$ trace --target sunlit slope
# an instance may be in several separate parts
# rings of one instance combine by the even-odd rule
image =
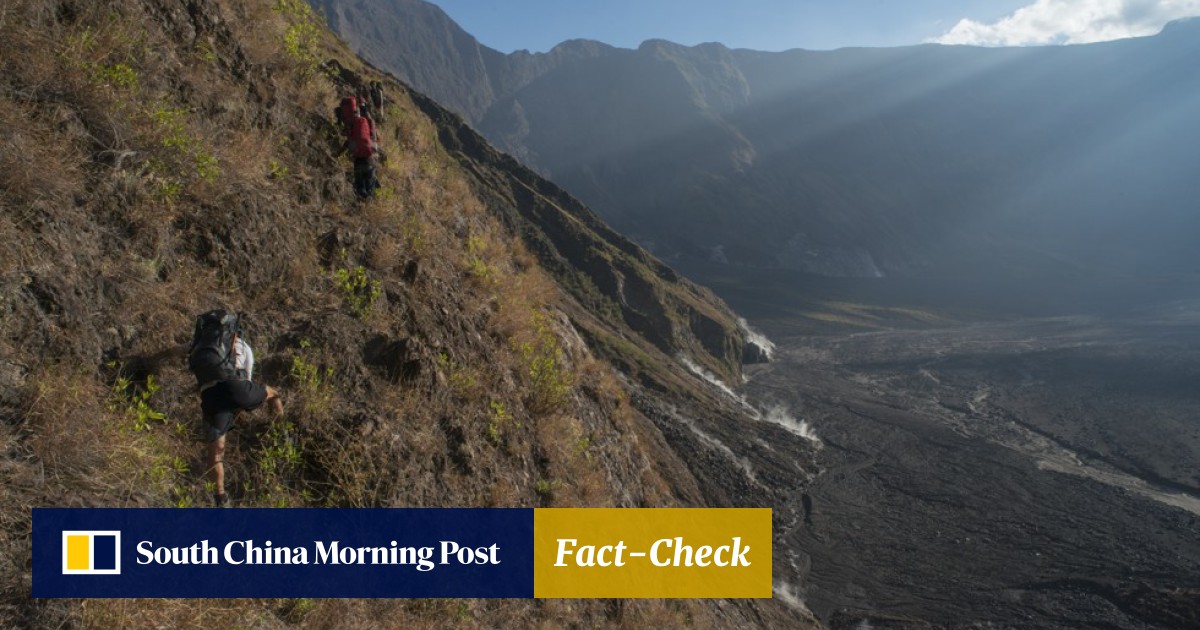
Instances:
[[[230,434],[226,455],[227,488],[236,507],[655,506],[769,504],[771,497],[721,485],[720,468],[684,438],[666,435],[654,410],[668,407],[696,422],[742,427],[751,420],[677,360],[682,356],[733,383],[739,378],[742,333],[727,306],[611,230],[567,194],[496,152],[452,115],[350,54],[304,3],[292,1],[16,1],[0,9],[0,284],[0,483],[1,627],[365,627],[685,625],[809,624],[803,608],[775,603],[615,602],[266,600],[240,601],[30,600],[30,508],[40,506],[209,506],[194,379],[170,350],[190,340],[194,315],[218,305],[242,311],[257,360],[256,378],[279,388],[287,411],[281,421],[250,415]],[[379,134],[387,155],[377,199],[356,203],[332,110],[342,94],[365,80],[384,80],[387,99]]]

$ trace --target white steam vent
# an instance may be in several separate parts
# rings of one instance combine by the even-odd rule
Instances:
[[[786,605],[796,610],[811,614],[810,610],[800,596],[799,589],[789,583],[780,581],[773,582],[773,594]]]
[[[694,374],[717,388],[733,401],[743,407],[756,418],[759,418],[760,414],[746,399],[738,394],[724,382],[715,375],[697,364],[684,355],[680,355],[676,358]]]
[[[764,421],[776,424],[793,434],[807,440],[820,448],[822,444],[811,425],[806,421],[795,418],[787,407],[780,405],[776,405],[767,411],[761,418]]]
[[[751,404],[744,396],[740,395],[715,375],[684,356],[679,354],[678,360],[693,373],[716,388],[731,400],[742,407],[756,420],[768,422],[778,425],[794,435],[809,441],[819,448],[823,445],[813,428],[806,420],[798,420],[786,406],[776,404],[764,413]]]

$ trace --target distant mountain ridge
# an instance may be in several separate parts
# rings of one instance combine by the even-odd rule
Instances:
[[[652,39],[633,51],[580,40],[563,44],[548,53],[505,55],[481,45],[434,6],[418,0],[395,0],[375,6],[369,23],[389,28],[355,29],[364,20],[357,5],[341,0],[321,1],[332,25],[368,57],[403,76],[464,117],[500,148],[519,158],[592,206],[609,222],[669,260],[680,257],[761,268],[782,268],[835,276],[913,275],[980,265],[1020,274],[1049,265],[1065,270],[1103,268],[1104,273],[1189,272],[1200,268],[1189,237],[1200,229],[1193,207],[1195,166],[1200,164],[1200,124],[1189,113],[1200,101],[1200,79],[1192,69],[1200,58],[1200,22],[1173,22],[1160,36],[1082,46],[1010,49],[936,46],[766,53],[708,44],[690,47]]]

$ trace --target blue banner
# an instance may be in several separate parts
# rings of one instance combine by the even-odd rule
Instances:
[[[410,597],[533,598],[534,509],[33,509],[33,596],[38,598],[149,597],[161,598],[286,597],[406,598]]]

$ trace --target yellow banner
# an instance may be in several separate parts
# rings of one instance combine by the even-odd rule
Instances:
[[[534,512],[534,595],[538,598],[770,598],[772,594],[772,525],[770,508],[710,509],[706,508],[644,509],[536,509]]]

